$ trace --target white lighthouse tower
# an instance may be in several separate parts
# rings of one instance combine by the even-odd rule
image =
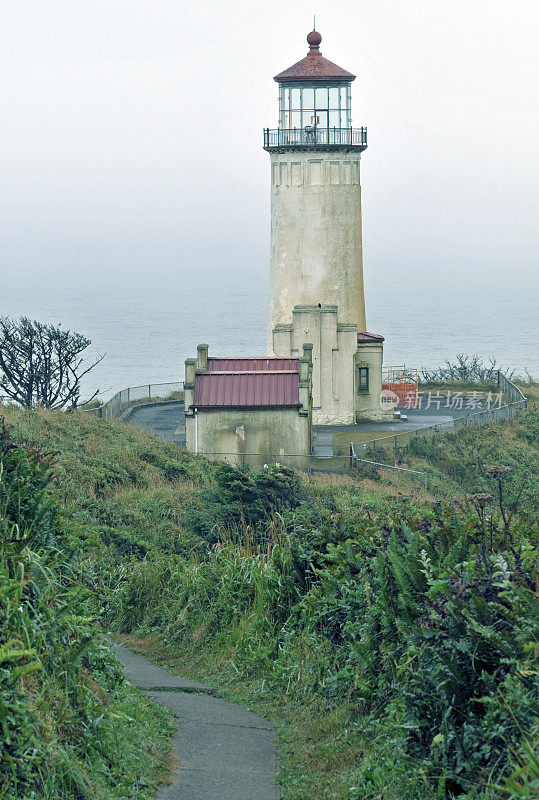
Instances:
[[[355,76],[323,57],[320,51],[321,35],[314,30],[306,37],[310,50],[304,58],[273,78],[279,84],[279,128],[264,130],[264,147],[271,157],[271,258],[270,267],[269,354],[279,356],[298,355],[304,343],[313,344],[313,421],[318,424],[350,424],[361,418],[377,419],[384,416],[380,406],[383,337],[366,332],[363,276],[360,165],[361,154],[367,147],[367,128],[352,128],[351,105],[351,85]]]

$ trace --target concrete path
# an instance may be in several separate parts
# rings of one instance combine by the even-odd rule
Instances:
[[[314,428],[313,429],[313,448],[312,450],[313,456],[320,458],[329,458],[333,456],[333,439],[334,429],[326,426],[319,426]]]
[[[127,678],[143,689],[146,694],[172,711],[180,719],[172,745],[179,762],[178,776],[172,785],[162,787],[157,794],[157,800],[278,800],[281,792],[275,782],[277,763],[274,726],[245,708],[211,696],[213,690],[210,686],[173,675],[120,645],[113,643],[113,651],[124,667]]]
[[[185,436],[175,436],[176,429],[180,426],[184,431],[185,425],[185,414],[183,401],[174,401],[134,406],[125,420],[128,424],[133,424],[144,430],[152,432],[166,441],[173,441],[181,445],[185,445]]]
[[[364,422],[348,426],[317,426],[313,428],[313,455],[320,457],[331,457],[333,453],[333,433],[348,430],[358,432],[381,432],[385,433],[409,431],[434,425],[442,425],[442,430],[449,431],[454,430],[453,420],[465,414],[470,413],[470,409],[449,409],[444,406],[445,399],[427,409],[407,409],[402,411],[408,416],[407,421],[378,423]],[[161,438],[185,446],[185,414],[182,400],[133,407],[126,421],[143,429],[154,433]],[[487,410],[486,401],[477,401],[476,411]],[[174,434],[177,429],[182,431],[181,435]]]

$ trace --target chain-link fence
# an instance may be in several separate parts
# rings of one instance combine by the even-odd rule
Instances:
[[[502,393],[514,404],[522,406],[523,409],[527,408],[527,400],[520,388],[513,383],[500,371],[498,371],[498,385]]]
[[[388,469],[420,479],[427,489],[427,475],[424,471],[414,470],[402,465],[403,448],[415,437],[431,437],[446,432],[451,432],[466,427],[513,418],[527,407],[527,401],[521,390],[499,372],[498,384],[504,395],[514,402],[454,417],[433,425],[421,427],[358,443],[350,443],[350,455],[336,455],[324,457],[283,453],[275,454],[243,453],[199,453],[211,460],[224,460],[236,466],[249,466],[255,470],[274,465],[281,465],[307,472],[348,473],[353,474],[362,469]],[[385,464],[381,459],[393,461]]]
[[[152,402],[166,402],[183,400],[183,381],[164,383],[148,384],[122,389],[101,406],[86,409],[82,408],[79,410],[107,419],[117,417],[125,410],[135,405]]]
[[[412,478],[419,478],[426,485],[426,476],[425,472],[357,457],[351,443],[349,456],[331,456],[325,457],[284,453],[276,454],[209,452],[198,452],[210,461],[225,461],[236,467],[249,467],[255,471],[274,466],[286,467],[310,474],[320,473],[367,477],[369,472],[384,469],[395,470],[401,474],[405,474]]]
[[[461,428],[481,424],[500,421],[512,418],[527,408],[527,399],[519,388],[499,372],[498,377],[498,384],[502,393],[513,402],[466,414],[456,417],[448,417],[447,421],[437,423],[433,425],[421,427],[375,439],[365,441],[355,445],[359,455],[369,455],[373,458],[384,453],[398,459],[402,449],[415,437],[430,437],[441,433],[452,432]]]

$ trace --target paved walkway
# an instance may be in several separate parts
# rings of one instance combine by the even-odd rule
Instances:
[[[334,429],[324,426],[325,427],[320,426],[313,428],[313,443],[312,450],[313,456],[323,458],[329,458],[333,456],[333,439]]]
[[[146,694],[172,711],[180,720],[172,744],[179,763],[179,771],[174,783],[159,790],[156,800],[278,800],[280,792],[275,780],[277,765],[274,726],[245,708],[211,696],[213,689],[207,685],[175,676],[117,644],[113,644],[114,653],[124,666],[127,678],[143,689]]]
[[[174,433],[179,426],[184,429],[185,425],[185,414],[183,401],[174,401],[134,406],[125,420],[128,423],[133,424],[144,430],[152,432],[166,441],[173,441],[181,445],[185,445],[185,434],[178,436]]]
[[[445,408],[442,400],[439,410],[435,404],[428,409],[414,409],[402,410],[407,417],[407,421],[397,421],[380,423],[372,422],[363,422],[348,426],[314,426],[313,431],[313,455],[320,457],[331,457],[333,453],[333,433],[347,431],[381,433],[381,435],[389,435],[394,432],[402,432],[435,425],[440,425],[445,432],[454,430],[453,420],[470,412],[469,409],[457,410]],[[152,432],[163,439],[185,446],[185,417],[183,401],[137,406],[133,408],[126,421],[141,428]],[[483,401],[478,401],[475,411],[487,410],[487,404]],[[180,435],[175,434],[176,429],[183,431]]]

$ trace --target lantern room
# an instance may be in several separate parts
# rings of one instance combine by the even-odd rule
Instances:
[[[323,85],[307,82],[296,83],[282,83],[279,87],[279,129],[306,129],[311,126],[324,129],[333,128],[338,129],[351,127],[350,101],[351,100],[350,83],[339,85],[329,81]]]
[[[276,130],[264,129],[264,147],[268,149],[285,146],[307,146],[352,147],[362,150],[368,145],[366,128],[352,129],[351,104],[351,84],[355,76],[322,56],[320,51],[321,35],[313,29],[307,36],[309,50],[306,57],[273,78],[279,85],[279,126]]]

